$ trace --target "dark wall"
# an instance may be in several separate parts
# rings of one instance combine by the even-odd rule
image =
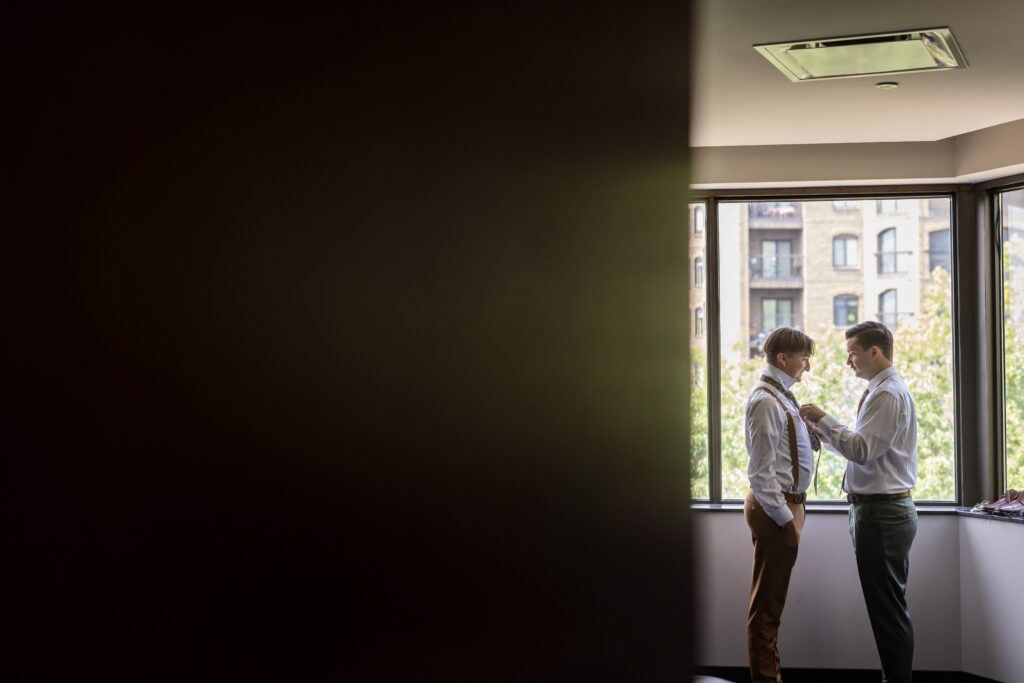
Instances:
[[[36,8],[11,19],[9,193],[2,258],[5,297],[2,510],[7,604],[0,610],[14,630],[0,664],[5,680],[66,680],[70,672],[113,680],[683,680],[690,662],[691,577],[686,406],[686,223],[689,3],[660,7],[590,6],[580,11],[386,5],[375,10],[266,3],[242,9]]]

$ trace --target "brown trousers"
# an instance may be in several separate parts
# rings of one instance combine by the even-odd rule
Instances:
[[[784,531],[766,514],[750,490],[744,502],[744,517],[751,532],[754,550],[753,557],[753,574],[747,626],[748,654],[752,683],[774,682],[781,683],[781,663],[778,647],[778,632],[792,570],[797,557],[799,541],[804,525],[805,511],[803,504],[786,503],[794,515],[793,528]]]

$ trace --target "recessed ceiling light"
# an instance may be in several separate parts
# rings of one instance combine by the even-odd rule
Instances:
[[[967,63],[950,29],[945,27],[898,32],[830,38],[810,39],[792,42],[754,45],[755,49],[793,82],[885,74],[966,68]]]
[[[888,81],[884,82],[875,83],[875,87],[882,90],[888,90],[895,89],[899,87],[899,83],[892,81]]]

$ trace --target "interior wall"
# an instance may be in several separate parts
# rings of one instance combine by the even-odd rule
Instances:
[[[879,669],[878,658],[860,588],[846,514],[809,512],[779,634],[783,667],[837,669]],[[723,512],[696,511],[695,527],[700,549],[697,554],[699,636],[696,663],[707,666],[747,667],[745,628],[751,577],[752,545],[741,511]],[[959,594],[958,518],[952,515],[920,515],[918,534],[912,547],[908,598],[915,626],[915,668],[920,670],[961,671],[961,604]]]
[[[964,671],[991,679],[1013,683],[1024,681],[1024,649],[1019,625],[1024,614],[1024,587],[1021,582],[1024,568],[1024,525],[971,518],[960,518],[959,560],[961,577],[960,598],[962,621],[962,662]]]

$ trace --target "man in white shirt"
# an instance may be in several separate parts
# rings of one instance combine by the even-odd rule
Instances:
[[[815,405],[807,404],[801,407],[801,415],[815,423],[831,449],[848,460],[843,488],[848,492],[850,527],[861,585],[882,667],[884,683],[907,683],[911,681],[914,646],[913,627],[905,596],[909,570],[909,554],[917,529],[917,512],[909,491],[916,485],[917,453],[917,421],[914,403],[906,385],[893,367],[893,335],[882,323],[868,321],[849,328],[846,332],[849,365],[858,377],[869,382],[860,400],[855,427],[850,429]]]
[[[754,549],[753,574],[747,627],[748,653],[752,683],[781,681],[778,631],[804,523],[806,492],[813,468],[813,447],[819,443],[799,413],[799,406],[790,389],[809,368],[809,359],[814,349],[814,340],[798,330],[779,327],[765,341],[766,368],[746,404],[745,441],[749,457],[748,474],[750,489],[744,504],[744,517],[751,532]]]

